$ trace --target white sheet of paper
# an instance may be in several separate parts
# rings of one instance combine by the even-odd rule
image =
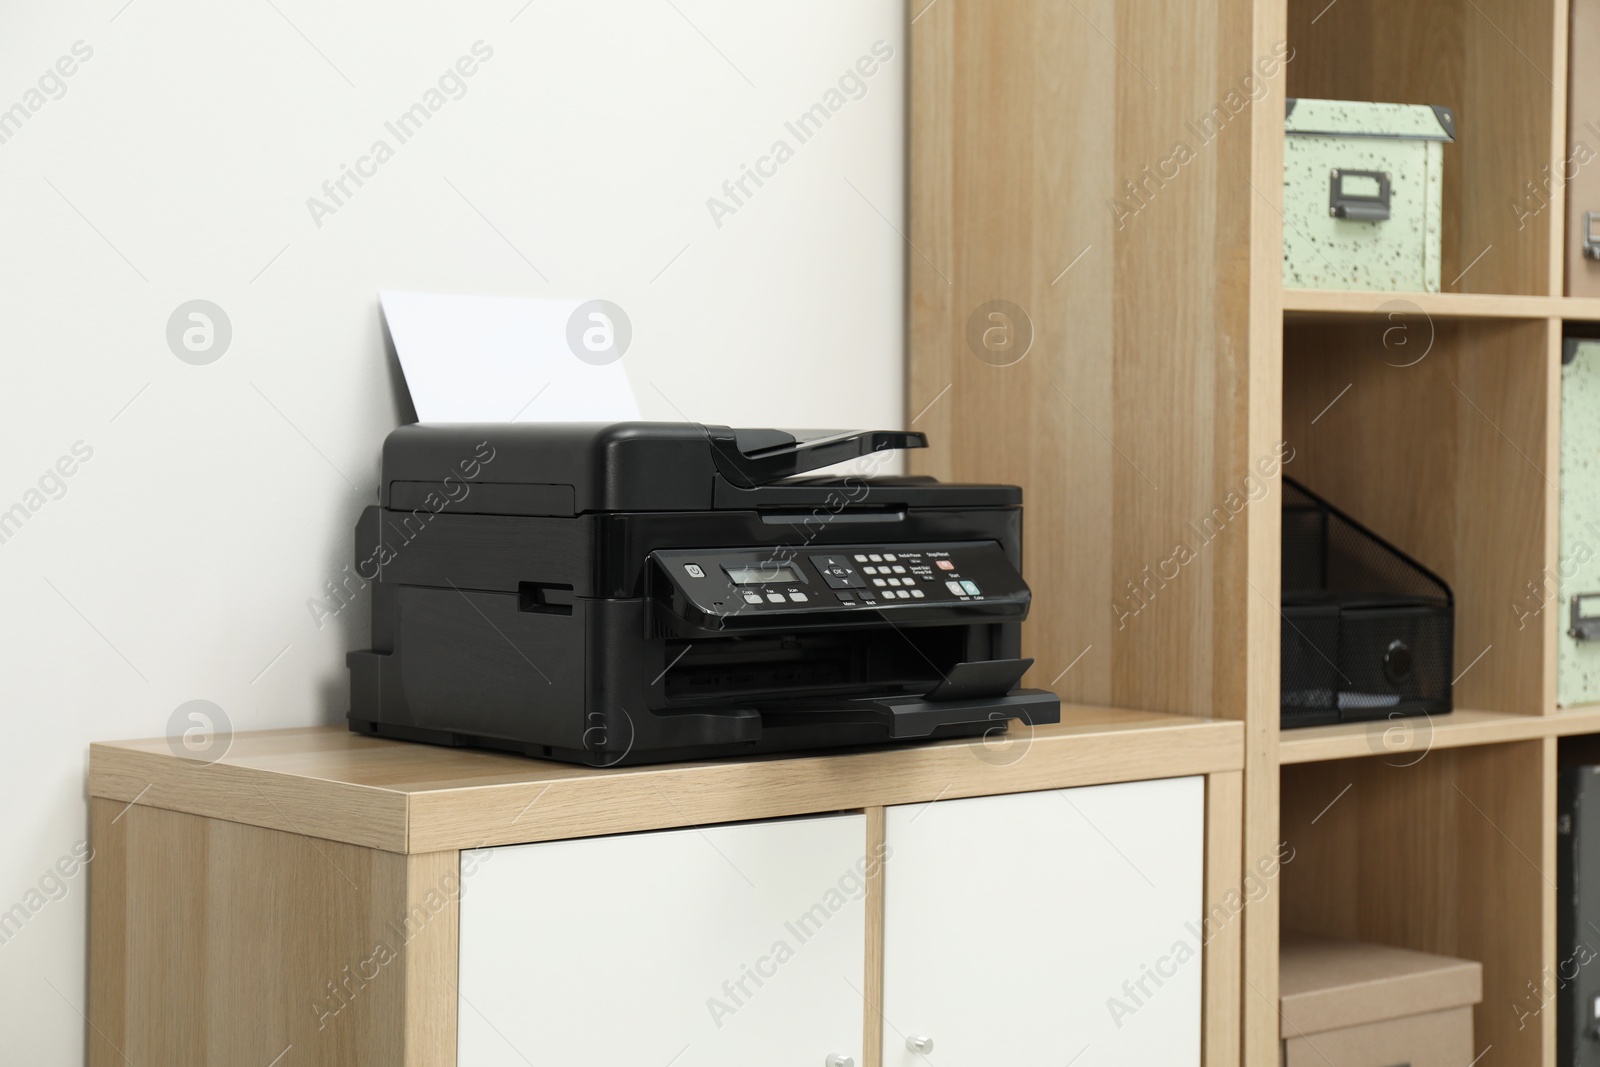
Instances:
[[[567,345],[568,320],[584,301],[573,299],[499,297],[382,291],[379,299],[420,422],[621,421],[640,419],[638,404],[620,361],[598,365],[579,359]]]

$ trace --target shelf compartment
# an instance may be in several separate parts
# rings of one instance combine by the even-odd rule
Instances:
[[[1285,328],[1283,434],[1293,453],[1283,470],[1446,580],[1455,594],[1455,706],[1540,717],[1553,701],[1543,665],[1550,607],[1528,599],[1546,570],[1547,535],[1553,530],[1557,473],[1551,460],[1548,396],[1560,332],[1546,320],[1391,321],[1365,318],[1326,324],[1289,323]]]
[[[1283,929],[1361,940],[1476,960],[1484,965],[1483,1001],[1474,1009],[1475,1051],[1483,1053],[1478,1067],[1542,1067],[1545,1040],[1554,1034],[1554,1007],[1529,993],[1553,964],[1553,931],[1547,927],[1556,875],[1549,819],[1554,797],[1554,741],[1534,740],[1432,751],[1415,763],[1368,758],[1311,763],[1282,768],[1282,839],[1294,850],[1281,874],[1281,913]]]
[[[1445,145],[1442,285],[1448,290],[1471,293],[1548,294],[1561,291],[1559,253],[1552,238],[1562,229],[1556,206],[1529,195],[1527,183],[1538,183],[1557,163],[1554,130],[1564,109],[1565,85],[1556,86],[1564,67],[1565,28],[1555,4],[1507,0],[1415,0],[1401,5],[1385,0],[1289,0],[1287,37],[1294,51],[1286,66],[1288,96],[1439,105],[1453,109],[1459,132],[1455,143]]]

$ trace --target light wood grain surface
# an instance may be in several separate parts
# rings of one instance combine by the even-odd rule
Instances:
[[[90,790],[94,796],[181,811],[397,852],[425,852],[920,802],[928,800],[1237,770],[1241,763],[1241,727],[1237,722],[1072,705],[1063,708],[1063,723],[976,739],[825,755],[726,760],[632,768],[594,769],[512,756],[376,739],[329,727],[238,734],[225,758],[208,765],[175,757],[164,739],[97,744],[91,747]]]
[[[1235,593],[1212,635],[1213,654],[1220,658],[1231,654],[1223,635],[1242,617],[1246,632],[1245,663],[1235,671],[1245,688],[1246,751],[1242,785],[1243,821],[1238,870],[1242,886],[1260,883],[1262,864],[1272,865],[1279,849],[1279,752],[1281,619],[1279,605],[1281,530],[1281,472],[1275,469],[1267,481],[1274,491],[1246,512],[1247,551],[1226,576]],[[1297,57],[1292,51],[1280,77],[1260,80],[1268,92],[1251,108],[1249,194],[1236,190],[1251,206],[1250,223],[1248,388],[1243,401],[1248,433],[1247,455],[1233,459],[1256,465],[1253,474],[1262,477],[1261,457],[1285,455],[1281,261],[1284,101]],[[1277,976],[1280,893],[1245,894],[1238,1001],[1241,1055],[1244,1063],[1277,1063]],[[1293,47],[1283,3],[1259,1],[1253,5],[1250,57],[1260,57]]]
[[[1274,406],[1277,335],[1275,211],[1251,197],[1252,167],[1272,171],[1278,150],[1253,138],[1255,122],[1281,123],[1281,95],[1267,97],[1204,142],[1185,125],[1210,114],[1271,52],[1272,17],[1258,25],[1248,0],[1161,0],[1137,4],[1028,2],[931,4],[911,28],[909,265],[911,292],[908,422],[930,436],[930,448],[912,455],[913,468],[945,479],[1013,482],[1024,487],[1024,570],[1036,596],[1024,633],[1025,652],[1038,661],[1032,677],[1074,700],[1239,718],[1244,715],[1245,665],[1239,649],[1248,598],[1246,521],[1230,522],[1204,545],[1189,527],[1242,489],[1255,456],[1247,423],[1252,401]],[[968,343],[974,316],[998,299],[1024,311],[1034,339],[1024,359],[1001,366]],[[1194,550],[1182,567],[1170,563],[1180,542]],[[1172,160],[1179,140],[1193,150],[1181,166]],[[1151,596],[1129,597],[1130,586],[1148,582]],[[1130,198],[1131,183],[1147,183],[1142,197]],[[1272,261],[1252,269],[1255,250]]]
[[[1422,293],[1287,289],[1283,291],[1284,319],[1291,322],[1334,322],[1354,316],[1372,316],[1385,317],[1398,308],[1419,312],[1437,319],[1465,318],[1470,319],[1561,319],[1571,321],[1600,321],[1600,298],[1592,298],[1474,293]]]
[[[1448,292],[1439,293],[1296,289],[1284,289],[1283,296],[1285,317],[1291,321],[1328,321],[1352,315],[1384,315],[1399,307],[1440,318],[1509,318],[1544,319],[1569,315],[1576,317],[1596,310],[1600,302],[1570,301],[1562,297]]]
[[[135,1064],[260,1064],[280,1062],[311,1067],[440,1067],[455,1063],[456,853],[409,856],[146,806],[95,799],[92,806],[90,908],[89,1063],[95,1067]]]
[[[866,938],[863,983],[863,1067],[882,1067],[883,1025],[885,863],[872,861],[868,867],[867,890],[865,898],[865,922]],[[866,857],[882,857],[885,844],[885,810],[881,807],[866,808]]]
[[[1280,759],[1283,765],[1377,755],[1393,759],[1412,759],[1434,748],[1440,749],[1555,736],[1564,726],[1551,717],[1461,709],[1446,715],[1302,728],[1282,732],[1280,743]],[[1565,724],[1570,731],[1578,728],[1576,720]],[[1597,723],[1593,716],[1585,720],[1590,729]]]
[[[1209,775],[1206,786],[1206,828],[1204,905],[1207,918],[1204,926],[1209,938],[1204,944],[1203,1037],[1203,1063],[1208,1067],[1240,1064],[1243,1014],[1241,1010],[1243,919],[1212,923],[1209,916],[1228,913],[1228,900],[1242,897],[1243,774],[1237,771]]]

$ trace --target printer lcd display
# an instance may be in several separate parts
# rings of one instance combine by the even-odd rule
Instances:
[[[799,583],[803,580],[797,571],[790,565],[778,563],[764,563],[752,566],[734,566],[724,568],[735,585],[750,585],[774,583]]]

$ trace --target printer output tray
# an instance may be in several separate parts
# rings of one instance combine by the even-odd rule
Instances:
[[[894,696],[829,702],[801,701],[770,704],[761,709],[764,724],[770,729],[801,727],[823,716],[830,716],[829,727],[837,728],[840,718],[886,729],[889,740],[916,740],[939,736],[967,736],[1005,728],[1010,719],[1017,719],[1026,727],[1060,722],[1060,701],[1054,693],[1031,689],[1020,689],[1005,695],[953,700],[938,700],[923,696]]]
[[[1007,732],[1013,719],[1027,728],[1060,722],[1060,699],[1051,691],[1019,689],[1000,695],[942,700],[930,695],[897,695],[832,699],[821,698],[763,701],[758,708],[708,708],[652,712],[657,726],[662,727],[661,748],[649,751],[578,751],[558,753],[559,757],[596,766],[616,766],[677,760],[832,750],[857,746],[879,747],[887,743],[970,737]],[[673,734],[681,734],[683,746],[672,745]]]

